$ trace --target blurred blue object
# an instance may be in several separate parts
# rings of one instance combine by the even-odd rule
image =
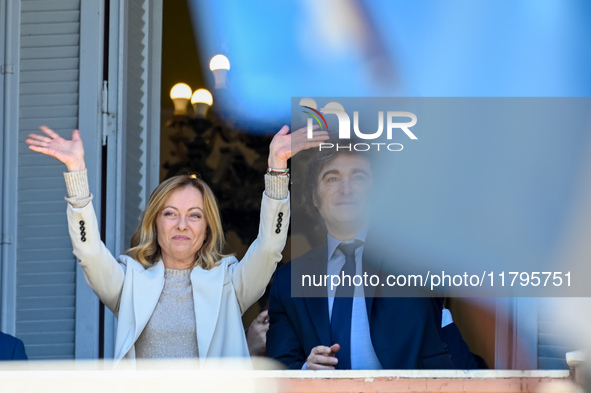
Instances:
[[[383,254],[388,256],[391,272],[411,274],[471,272],[480,276],[494,272],[497,285],[453,288],[448,293],[453,296],[591,296],[591,290],[586,279],[591,276],[588,241],[591,193],[591,99],[587,97],[571,98],[472,98],[362,98],[314,97],[318,107],[325,114],[329,129],[334,131],[334,139],[322,151],[357,151],[371,161],[375,183],[370,204],[373,211],[370,234],[379,238]],[[410,139],[400,128],[394,129],[390,140],[383,126],[382,135],[369,139],[337,139],[341,127],[335,114],[327,114],[326,107],[337,100],[352,120],[358,111],[359,129],[367,136],[378,129],[378,118],[389,111],[406,111],[415,115],[418,120],[411,130],[418,139]],[[315,217],[306,214],[307,207],[299,204],[306,192],[304,180],[308,171],[308,156],[301,154],[292,158],[292,233],[308,234]],[[572,272],[572,284],[561,286],[501,286],[498,274],[502,272]],[[292,102],[292,124],[301,123],[302,108],[297,97]],[[347,189],[341,192],[354,200],[364,194]],[[386,147],[391,142],[405,147],[390,152]],[[292,255],[301,255],[301,251],[292,244]]]
[[[537,96],[591,96],[591,25],[587,22],[591,14],[591,2],[551,0],[500,1],[486,0],[476,2],[463,0],[441,2],[432,0],[414,2],[383,0],[363,2],[359,0],[293,1],[254,0],[246,2],[189,0],[195,34],[204,65],[219,52],[229,57],[231,65],[226,92],[217,94],[222,98],[221,112],[231,113],[242,125],[252,128],[289,121],[291,96],[337,96],[356,97],[379,96],[430,96],[449,97],[472,96]],[[214,76],[208,75],[212,87]]]

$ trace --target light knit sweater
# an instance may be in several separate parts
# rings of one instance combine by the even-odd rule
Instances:
[[[164,287],[153,313],[144,329],[135,344],[136,357],[141,358],[198,358],[198,350],[195,313],[190,275],[192,269],[166,269]]]

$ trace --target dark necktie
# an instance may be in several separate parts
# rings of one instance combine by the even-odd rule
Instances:
[[[349,284],[349,280],[345,279],[337,289],[334,300],[331,318],[331,324],[332,344],[339,343],[340,349],[335,356],[339,359],[336,369],[351,369],[351,328],[353,297],[355,288],[352,284],[353,278],[356,272],[355,263],[355,250],[361,246],[364,242],[357,240],[351,243],[341,243],[338,247],[345,256],[345,263],[342,270],[345,276],[350,276],[351,280],[351,286],[342,284]]]

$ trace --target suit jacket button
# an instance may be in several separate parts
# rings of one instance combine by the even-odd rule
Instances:
[[[82,242],[85,242],[86,240],[85,236],[82,236],[81,239]]]
[[[82,237],[85,237],[86,234],[84,230],[82,230],[80,234]]]
[[[278,227],[275,232],[276,232],[278,235],[281,231]]]
[[[277,223],[276,227],[279,229],[280,227],[281,229],[281,223]]]
[[[283,212],[279,212],[278,215],[279,217],[283,217]]]
[[[277,222],[281,223],[282,222],[282,218],[280,217],[278,217]]]
[[[82,227],[85,223],[83,220],[80,220],[79,223]]]

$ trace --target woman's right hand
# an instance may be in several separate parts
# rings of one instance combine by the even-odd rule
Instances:
[[[49,128],[45,126],[40,126],[39,129],[46,135],[30,134],[25,142],[29,145],[29,149],[55,158],[65,164],[69,172],[86,170],[84,158],[84,149],[79,130],[72,131],[72,140],[66,140]]]

